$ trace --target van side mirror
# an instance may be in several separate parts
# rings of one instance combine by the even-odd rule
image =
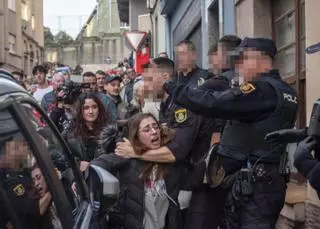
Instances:
[[[89,170],[88,183],[90,198],[94,211],[98,212],[102,212],[107,209],[114,205],[117,199],[120,189],[119,185],[119,181],[116,177],[106,170],[98,166],[94,165],[90,165]]]

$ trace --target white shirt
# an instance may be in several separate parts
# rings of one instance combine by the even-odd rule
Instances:
[[[144,102],[144,106],[142,108],[142,112],[145,113],[151,113],[158,121],[159,119],[159,115],[161,102],[150,100],[152,99],[145,99]]]
[[[40,105],[42,100],[44,96],[44,95],[52,91],[53,89],[50,85],[49,87],[42,89],[38,88],[33,95],[33,96],[37,101]]]

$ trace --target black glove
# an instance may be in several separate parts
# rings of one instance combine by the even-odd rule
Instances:
[[[310,136],[306,138],[306,139],[299,143],[295,152],[294,159],[294,166],[299,170],[297,171],[301,172],[306,178],[310,170],[312,170],[317,160],[314,159],[311,154],[311,151],[315,149],[317,145],[317,141],[312,137]]]
[[[307,133],[307,129],[306,128],[304,129],[285,129],[277,131],[270,133],[265,136],[265,141],[269,143],[292,143],[299,142],[303,140],[308,137]]]

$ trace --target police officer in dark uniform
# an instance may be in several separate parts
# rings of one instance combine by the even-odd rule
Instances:
[[[319,98],[314,104],[314,108],[310,119],[310,123],[309,128],[299,129],[286,129],[277,131],[267,134],[265,140],[271,143],[294,143],[299,142],[294,155],[294,165],[301,174],[305,176],[308,180],[311,186],[318,192],[318,196],[320,197],[320,156],[319,138],[320,128],[318,125],[318,120],[320,103]],[[306,48],[306,54],[312,54],[320,51],[320,43],[317,43]],[[313,150],[315,152],[314,157],[312,154]]]
[[[281,144],[294,143],[299,142],[294,154],[294,165],[297,169],[303,176],[307,178],[311,186],[317,191],[319,196],[320,192],[320,181],[319,177],[320,171],[320,156],[319,139],[314,136],[308,136],[307,129],[283,129],[285,130],[276,131],[271,133],[266,136],[266,141],[273,143],[283,143]],[[314,150],[315,152],[315,156],[311,155]]]
[[[17,214],[19,225],[23,228],[33,229],[34,228],[39,228],[39,223],[42,216],[51,202],[51,195],[49,194],[40,199],[36,193],[30,174],[30,167],[26,162],[32,160],[27,156],[30,156],[28,152],[29,147],[28,144],[19,132],[19,128],[12,119],[10,113],[1,111],[0,114],[0,123],[1,127],[0,134],[0,183],[6,194],[8,199],[12,205],[12,207]],[[0,216],[1,225],[8,223],[1,220],[7,220]]]
[[[240,45],[240,58],[237,64],[237,70],[240,74],[239,79],[240,87],[227,90],[223,92],[202,89],[192,86],[178,85],[174,82],[168,82],[166,86],[174,98],[174,102],[189,109],[194,112],[206,116],[220,118],[228,120],[223,131],[219,147],[213,158],[214,175],[208,178],[216,185],[223,185],[228,193],[225,209],[226,225],[228,229],[245,228],[275,228],[276,222],[284,203],[286,186],[284,177],[279,171],[282,157],[285,153],[286,144],[269,144],[264,141],[265,134],[280,129],[293,127],[296,119],[297,105],[296,92],[289,85],[282,81],[278,71],[273,68],[273,61],[277,51],[274,41],[263,38],[245,38]]]

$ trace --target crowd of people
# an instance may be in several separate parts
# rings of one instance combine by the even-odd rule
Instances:
[[[238,37],[229,35],[223,37],[208,51],[209,69],[205,70],[196,65],[197,59],[197,50],[191,41],[184,40],[175,46],[175,60],[171,60],[166,53],[160,53],[159,57],[151,59],[142,66],[142,74],[137,74],[134,69],[122,64],[119,71],[108,71],[86,72],[82,73],[82,84],[71,81],[69,73],[49,70],[52,77],[49,83],[47,78],[48,70],[43,66],[36,66],[33,70],[33,77],[23,82],[25,87],[35,98],[61,133],[70,147],[74,157],[78,161],[80,171],[85,172],[90,164],[99,166],[113,173],[119,178],[121,189],[116,205],[107,211],[109,228],[143,229],[205,229],[214,228],[239,229],[274,228],[284,203],[288,173],[286,165],[286,140],[280,139],[278,129],[292,129],[295,122],[298,105],[295,99],[285,99],[297,97],[295,90],[283,81],[273,64],[277,51],[274,41],[264,38],[246,38],[242,40]],[[301,152],[299,162],[294,164],[301,166]],[[36,81],[38,86],[34,87],[31,82]]]

